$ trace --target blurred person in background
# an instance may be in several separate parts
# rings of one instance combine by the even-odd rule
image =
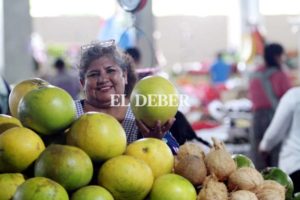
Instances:
[[[278,166],[278,156],[280,148],[280,144],[273,148],[272,152],[267,156],[263,155],[258,152],[258,145],[262,139],[265,132],[271,121],[279,100],[284,94],[291,86],[291,84],[286,74],[282,69],[284,62],[284,58],[285,52],[283,46],[277,43],[271,43],[264,46],[264,66],[260,67],[250,76],[249,89],[249,97],[252,102],[253,106],[253,125],[252,123],[253,133],[250,137],[252,158],[255,164],[258,169],[262,169],[268,166]]]
[[[282,143],[282,144],[279,156],[279,167],[283,170],[288,174],[289,174],[294,184],[294,192],[300,192],[300,136],[299,132],[300,128],[300,87],[296,87],[290,89],[284,94],[279,103],[274,116],[269,127],[267,129],[264,135],[262,140],[259,145],[259,151],[263,154],[270,154],[275,147],[279,144]]]
[[[54,63],[54,68],[56,69],[56,73],[53,75],[47,78],[47,79],[51,84],[61,88],[65,90],[71,95],[73,99],[77,99],[80,93],[81,89],[80,81],[79,81],[78,77],[66,68],[66,66],[65,61],[61,58],[57,58]]]
[[[169,119],[165,124],[162,124],[158,121],[154,127],[147,127],[141,120],[136,120],[130,106],[126,106],[129,102],[129,98],[137,79],[132,58],[122,52],[115,44],[114,40],[108,40],[110,41],[95,42],[82,46],[81,58],[79,68],[79,74],[85,97],[83,99],[75,101],[77,112],[77,117],[79,117],[85,113],[90,111],[101,112],[114,116],[122,125],[125,131],[128,143],[144,137],[152,137],[162,139],[166,142],[174,154],[178,151],[179,145],[169,130],[175,119],[173,118]],[[125,95],[125,106],[117,106],[111,105],[113,94],[117,98],[122,98],[121,95]],[[123,99],[117,99],[119,103]]]
[[[125,48],[125,53],[129,54],[131,56],[135,63],[137,69],[138,67],[139,69],[139,67],[141,63],[141,59],[142,59],[140,50],[138,49],[140,48],[134,47],[130,47],[126,49]]]
[[[9,114],[9,108],[8,101],[9,95],[11,90],[9,85],[6,81],[1,75],[0,77],[0,114]]]
[[[218,52],[216,58],[214,62],[211,66],[210,68],[210,72],[211,80],[214,85],[217,84],[222,84],[226,82],[230,76],[231,72],[231,66],[224,61],[223,56],[223,52]]]

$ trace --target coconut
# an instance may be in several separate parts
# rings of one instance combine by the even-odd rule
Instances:
[[[187,156],[181,159],[175,159],[174,172],[184,177],[190,181],[193,185],[197,186],[203,183],[204,180],[207,175],[207,171],[203,158],[200,156],[191,155],[187,155]]]
[[[197,200],[228,200],[228,192],[226,186],[223,182],[218,182],[218,179],[213,175],[205,178],[205,182],[204,180],[203,186],[198,195]]]
[[[237,167],[231,155],[226,149],[224,143],[219,141],[215,138],[212,138],[213,142],[213,147],[210,152],[206,155],[205,162],[208,170],[210,174],[215,174],[218,179],[218,180],[223,181],[227,180],[230,174],[235,171]]]
[[[181,159],[187,156],[188,155],[202,156],[204,159],[204,152],[201,147],[197,144],[193,142],[186,142],[182,145],[181,145],[177,153],[177,158],[180,159]]]
[[[255,191],[256,195],[258,198],[258,200],[285,200],[285,190],[284,186],[283,186],[277,182],[272,180],[264,180],[262,184],[257,187]]]
[[[258,200],[258,199],[255,194],[255,193],[245,190],[237,190],[239,191],[232,192],[230,195],[230,200]]]
[[[239,168],[229,176],[228,185],[228,189],[232,191],[233,190],[248,190],[252,191],[255,190],[258,185],[262,184],[264,180],[263,179],[262,175],[255,169],[251,167],[242,167],[240,168]]]

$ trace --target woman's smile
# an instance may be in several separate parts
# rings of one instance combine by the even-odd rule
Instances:
[[[96,90],[102,92],[108,92],[113,89],[113,86],[109,85],[104,85],[106,86],[100,86],[96,87]]]

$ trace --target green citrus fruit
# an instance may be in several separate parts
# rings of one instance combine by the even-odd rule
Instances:
[[[30,91],[24,96],[19,104],[18,111],[18,116],[20,120],[24,126],[34,130],[38,133],[44,135],[49,135],[61,132],[70,126],[70,125],[74,120],[76,116],[76,111],[75,104],[71,96],[64,90],[60,88],[52,86],[44,87]]]
[[[234,160],[237,166],[237,168],[244,167],[250,167],[255,168],[254,164],[250,158],[242,154],[233,154],[232,157]]]
[[[168,80],[160,76],[150,76],[142,79],[136,84],[132,92],[130,99],[130,105],[134,114],[137,120],[141,120],[150,127],[153,127],[158,120],[163,124],[167,122],[169,119],[174,117],[177,111],[179,104],[179,99],[178,95],[177,90],[173,84]]]
[[[130,155],[143,160],[151,167],[153,174],[155,178],[159,177],[161,175],[169,173],[172,171],[174,163],[174,157],[170,149],[167,144],[163,141],[155,138],[144,138],[136,141],[128,145],[125,153],[126,155]]]
[[[273,180],[279,183],[285,187],[286,189],[286,199],[292,199],[294,188],[293,182],[288,174],[287,174],[279,168],[275,167],[268,167],[264,169],[263,168],[262,172],[261,172],[265,180]]]
[[[153,183],[154,178],[151,169],[144,161],[131,156],[123,155],[108,159],[102,166],[99,171],[98,178],[99,185],[104,187],[111,192],[115,200],[130,200],[128,199],[137,200],[143,200],[146,196],[150,190]]]
[[[21,127],[16,127],[9,129],[4,132],[0,135],[0,172],[20,172],[28,168],[38,157],[45,148],[45,146],[40,136],[31,130],[27,128]]]
[[[3,173],[5,174],[0,174],[0,186],[1,190],[0,195],[0,200],[8,200],[12,198],[15,193],[18,186],[22,184],[25,180],[23,175],[19,173]]]
[[[57,182],[62,185],[65,189],[69,190],[73,190],[81,187],[87,185],[90,181],[92,177],[93,173],[93,165],[91,160],[87,154],[82,150],[76,147],[65,145],[52,144],[54,145],[49,145],[37,160],[35,164],[34,171],[35,176],[40,176],[49,178]]]
[[[0,114],[0,134],[6,130],[7,130],[13,127],[22,127],[22,125],[20,121],[16,118],[8,115],[2,114]]]
[[[294,194],[294,196],[293,200],[300,200],[300,192],[298,192]]]
[[[70,200],[66,191],[61,185],[50,179],[43,177],[34,177],[36,178],[31,178],[27,180],[17,188],[17,190],[13,197],[13,200]]]
[[[76,146],[82,149],[95,161],[102,161],[123,154],[126,148],[127,143],[126,139],[126,135],[124,130],[120,123],[112,116],[104,113],[92,112],[88,112],[83,115],[73,123],[70,129],[67,134],[67,144]]]
[[[71,200],[114,200],[113,196],[111,195],[109,191],[104,188],[100,186],[92,185],[88,186],[86,186],[81,188],[74,193],[73,194]]]
[[[185,178],[176,174],[166,174],[159,177],[155,180],[152,188],[150,194],[150,200],[194,200],[197,198],[197,194],[195,189],[191,182],[190,182]]]
[[[24,80],[16,84],[13,88],[9,96],[9,105],[10,111],[13,117],[18,117],[18,105],[22,98],[30,91],[38,88],[43,87],[49,84],[48,82],[39,78],[34,78],[32,79]]]

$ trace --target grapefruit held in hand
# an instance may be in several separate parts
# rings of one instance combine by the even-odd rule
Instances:
[[[177,90],[173,84],[168,80],[160,76],[149,76],[140,80],[135,86],[132,92],[130,99],[130,105],[135,116],[137,120],[142,120],[147,126],[152,127],[159,121],[163,124],[167,122],[169,119],[174,117],[177,111],[179,104],[179,98]]]

